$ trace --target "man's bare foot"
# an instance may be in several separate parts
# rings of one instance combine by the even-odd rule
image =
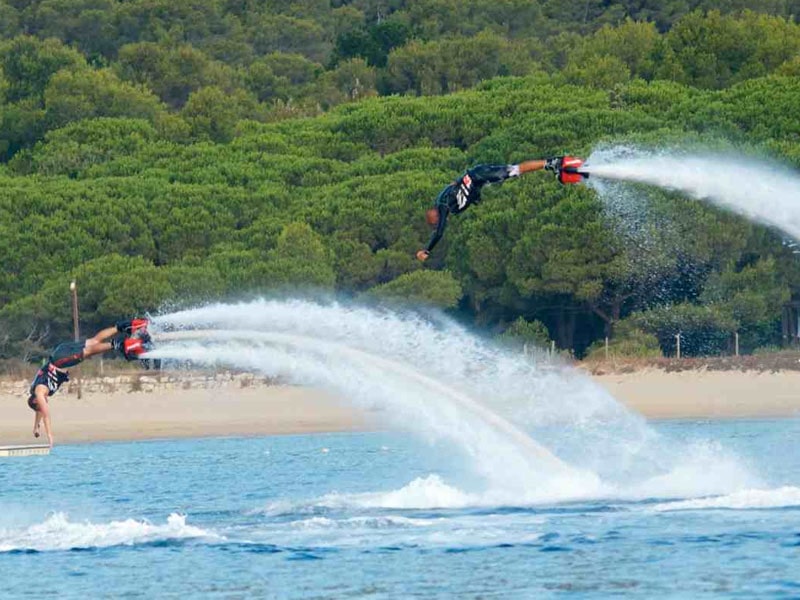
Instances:
[[[39,428],[37,427],[35,427],[33,431],[34,438],[35,437],[37,438],[41,436],[40,435]]]

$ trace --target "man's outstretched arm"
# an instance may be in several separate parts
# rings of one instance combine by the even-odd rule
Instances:
[[[429,257],[430,253],[443,236],[446,227],[448,211],[438,206],[438,221],[436,227],[431,236],[428,243],[424,249],[418,251],[416,254],[417,259],[424,262]]]
[[[44,425],[46,435],[47,435],[49,445],[52,449],[54,442],[49,407],[47,400],[47,387],[44,385],[37,385],[34,390],[34,394],[37,402],[37,414],[39,414]]]

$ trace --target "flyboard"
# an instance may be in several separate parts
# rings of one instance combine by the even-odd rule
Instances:
[[[234,330],[190,330],[160,333],[158,337],[159,341],[227,341],[238,340],[249,343],[257,341],[275,346],[298,349],[311,353],[330,356],[345,357],[353,363],[368,366],[380,372],[395,374],[418,383],[426,389],[448,398],[463,409],[479,418],[530,452],[531,457],[536,459],[537,463],[562,473],[576,473],[576,469],[566,464],[547,449],[515,426],[468,396],[441,383],[403,364],[343,345],[303,336],[281,333]]]
[[[149,369],[160,370],[161,366],[159,359],[154,360],[142,357],[142,355],[154,349],[152,338],[148,330],[150,323],[150,318],[135,318],[130,323],[130,333],[123,341],[123,355],[127,361],[139,360],[144,369]]]
[[[50,455],[50,447],[47,445],[16,445],[14,446],[0,446],[0,457],[11,457],[37,455]]]

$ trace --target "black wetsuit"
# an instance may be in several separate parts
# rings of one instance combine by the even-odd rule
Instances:
[[[437,226],[430,239],[425,249],[429,253],[440,240],[446,227],[448,215],[461,213],[469,206],[480,202],[481,188],[487,184],[501,182],[511,177],[519,176],[519,167],[515,165],[477,165],[467,171],[451,184],[444,188],[436,198],[435,204],[439,217]]]
[[[28,404],[33,410],[37,409],[35,403],[35,388],[39,385],[45,385],[48,389],[48,396],[55,394],[63,383],[69,381],[69,374],[64,369],[77,365],[84,360],[84,353],[85,341],[67,342],[58,345],[44,364],[37,372],[31,384]]]

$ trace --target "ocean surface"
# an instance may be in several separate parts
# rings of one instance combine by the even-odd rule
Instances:
[[[696,597],[800,597],[800,420],[720,422],[672,422],[653,425],[656,431],[677,445],[716,444],[758,477],[759,485],[711,496],[639,494],[637,498],[606,497],[530,502],[498,501],[498,490],[482,490],[475,479],[470,458],[449,447],[397,432],[156,441],[57,446],[49,457],[8,458],[0,461],[0,598],[195,597],[247,598],[438,597],[485,598],[581,596]]]

